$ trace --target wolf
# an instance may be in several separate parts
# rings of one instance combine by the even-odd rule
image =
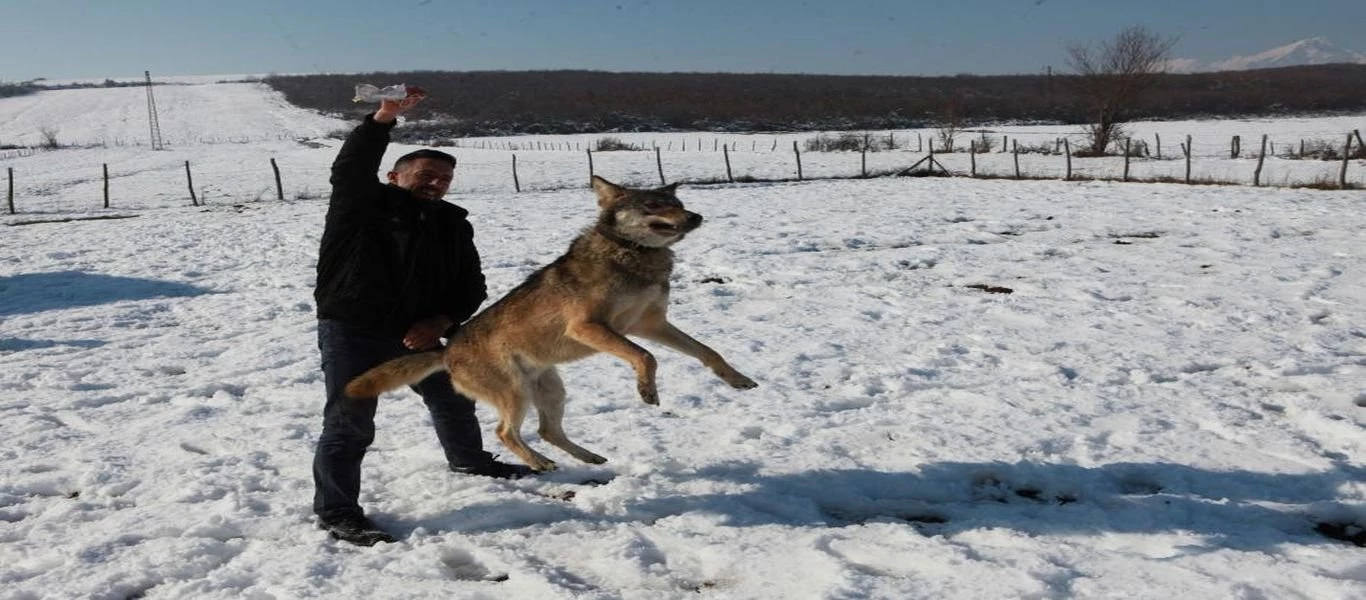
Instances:
[[[701,225],[703,216],[687,210],[676,195],[677,183],[653,189],[631,189],[594,175],[591,180],[599,208],[598,220],[579,235],[562,256],[530,275],[524,282],[461,326],[450,338],[444,349],[402,357],[379,365],[348,383],[345,391],[350,398],[370,398],[445,370],[458,392],[494,407],[500,416],[495,432],[501,443],[536,472],[554,470],[556,463],[526,445],[519,430],[531,406],[538,411],[538,432],[541,438],[583,462],[601,465],[606,459],[572,442],[562,429],[566,392],[555,366],[603,352],[624,360],[635,371],[637,392],[645,403],[657,406],[656,358],[627,336],[653,341],[697,359],[735,389],[753,389],[758,384],[732,367],[720,354],[676,328],[667,317],[674,244]]]

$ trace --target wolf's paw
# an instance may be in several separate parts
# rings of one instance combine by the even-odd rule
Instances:
[[[659,395],[657,390],[654,386],[640,385],[638,388],[639,393],[643,402],[650,405],[659,405]]]
[[[532,469],[538,473],[543,473],[553,471],[557,469],[557,465],[553,460],[545,459],[529,465]]]
[[[735,389],[752,389],[758,387],[757,382],[737,372],[722,376],[723,380]]]

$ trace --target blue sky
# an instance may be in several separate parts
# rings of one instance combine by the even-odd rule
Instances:
[[[1252,54],[1302,38],[1323,36],[1348,49],[1366,51],[1361,32],[1366,20],[1366,0],[1261,1],[1257,0],[940,0],[932,2],[871,0],[817,1],[737,0],[384,0],[329,2],[299,0],[143,0],[101,1],[44,0],[5,3],[0,21],[0,81],[52,78],[140,76],[144,69],[160,75],[437,70],[530,69],[867,74],[1031,73],[1063,69],[1066,44],[1103,38],[1134,24],[1179,37],[1173,56],[1209,60]]]

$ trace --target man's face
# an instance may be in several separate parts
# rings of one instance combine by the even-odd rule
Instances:
[[[388,182],[409,191],[423,200],[436,201],[443,199],[452,181],[454,169],[450,164],[438,159],[428,158],[419,158],[407,162],[394,171],[388,173]]]

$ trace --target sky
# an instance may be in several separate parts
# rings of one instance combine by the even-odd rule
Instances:
[[[615,71],[753,72],[910,75],[1034,73],[1063,68],[1067,44],[1103,39],[1126,27],[1140,25],[1164,35],[1178,36],[1174,57],[1215,60],[1256,53],[1300,39],[1321,36],[1353,51],[1366,15],[1366,2],[1355,0],[1256,1],[1227,0],[1119,2],[1110,0],[849,1],[679,0],[401,0],[390,2],[131,0],[120,2],[52,0],[7,4],[0,22],[0,81],[137,76],[147,69],[158,75],[186,75],[447,70],[583,69]]]
[[[537,600],[658,600],[1110,598],[1361,599],[1366,575],[1362,549],[1315,530],[1356,534],[1366,523],[1366,220],[1362,191],[1287,189],[1284,180],[1336,174],[1339,162],[1267,158],[1268,186],[1061,181],[1062,157],[1027,154],[1020,162],[1038,181],[957,177],[846,178],[859,170],[858,152],[804,152],[805,173],[820,180],[693,185],[724,170],[718,151],[595,152],[595,172],[621,183],[650,185],[661,162],[704,224],[676,245],[668,317],[760,385],[735,391],[694,360],[643,340],[658,359],[659,407],[641,403],[630,367],[601,355],[560,367],[568,394],[565,432],[609,462],[583,465],[539,438],[532,417],[522,427],[528,443],[559,463],[559,471],[513,482],[449,473],[422,402],[408,391],[384,395],[363,473],[362,506],[400,541],[362,549],[330,540],[312,519],[310,463],[324,401],[311,293],[331,162],[341,142],[325,134],[352,124],[292,106],[261,83],[211,83],[158,89],[169,150],[147,151],[142,89],[68,89],[0,100],[0,134],[51,121],[76,147],[12,157],[17,215],[0,214],[0,598],[54,598],[433,598]],[[453,201],[468,209],[492,297],[499,297],[557,255],[598,215],[580,150],[520,151],[523,193],[512,191],[508,151],[447,147],[460,161]],[[1251,173],[1257,161],[1227,157],[1229,133],[1267,132],[1279,141],[1360,127],[1362,115],[1313,118],[1132,123],[1140,136],[1193,134],[1196,176]],[[791,154],[743,145],[728,154],[738,176],[793,177]],[[906,166],[924,154],[907,149],[869,153],[870,167]],[[1183,160],[1135,160],[1137,175],[1180,174]],[[1078,170],[1116,177],[1123,165],[1117,159],[1075,159]],[[1010,153],[976,155],[978,169],[1008,173]],[[493,411],[478,409],[487,449],[508,456],[493,434]],[[1034,141],[1060,135],[1055,125],[1004,129]],[[101,164],[109,165],[111,209],[100,208]],[[276,200],[268,157],[279,164],[287,198]],[[190,206],[184,176],[191,163],[200,206]],[[968,155],[938,154],[951,169],[967,171]],[[656,136],[661,145],[695,140],[697,133]],[[1353,184],[1366,186],[1366,164],[1352,163]]]

